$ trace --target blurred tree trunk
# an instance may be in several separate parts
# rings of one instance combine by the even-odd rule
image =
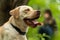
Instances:
[[[18,6],[23,5],[27,5],[29,1],[30,0],[0,0],[0,25],[4,24],[7,20],[8,22],[9,16],[10,18],[9,12],[10,10]]]

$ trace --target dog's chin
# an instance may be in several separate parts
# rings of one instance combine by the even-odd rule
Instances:
[[[28,25],[32,27],[35,27],[40,23],[34,19],[38,19],[39,17],[40,16],[37,17],[32,19],[26,18],[24,18],[24,22]]]

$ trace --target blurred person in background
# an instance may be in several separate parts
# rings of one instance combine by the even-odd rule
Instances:
[[[43,38],[46,40],[51,40],[51,39],[54,34],[56,30],[57,32],[57,27],[55,19],[53,18],[51,10],[47,9],[44,11],[44,17],[45,21],[44,19],[43,23],[41,23],[42,28],[41,26],[39,29],[39,34],[42,34],[43,35],[44,33],[50,37],[48,37],[44,36]]]

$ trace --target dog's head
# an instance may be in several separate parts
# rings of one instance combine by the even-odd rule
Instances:
[[[14,18],[19,19],[23,21],[24,21],[24,23],[28,25],[33,27],[37,26],[38,22],[34,19],[38,19],[40,15],[40,11],[36,10],[35,11],[32,7],[28,6],[20,6],[10,11],[10,13],[13,17],[14,15]]]

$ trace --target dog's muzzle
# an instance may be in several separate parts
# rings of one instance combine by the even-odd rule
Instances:
[[[35,27],[40,23],[34,19],[38,19],[40,16],[40,11],[37,11],[37,13],[36,17],[31,19],[32,18],[24,18],[24,22],[28,25],[34,27]]]

